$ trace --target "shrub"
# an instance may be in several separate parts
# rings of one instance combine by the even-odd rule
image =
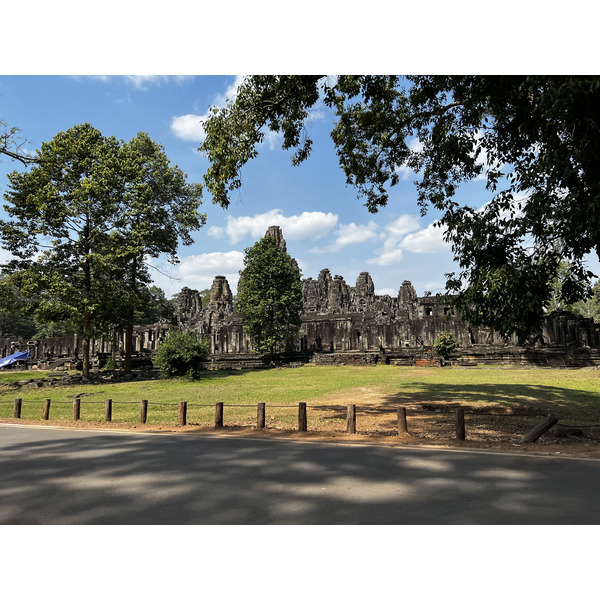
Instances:
[[[208,342],[196,334],[175,329],[169,332],[166,338],[160,345],[154,358],[155,365],[159,370],[161,378],[169,378],[183,376],[189,379],[197,379],[202,369],[201,364],[206,360],[208,353]]]
[[[118,365],[117,364],[112,357],[109,357],[106,362],[103,368],[105,370],[114,370],[118,369]]]
[[[443,332],[436,337],[433,346],[434,351],[445,360],[449,359],[451,354],[455,352],[460,347],[460,343],[451,333]]]

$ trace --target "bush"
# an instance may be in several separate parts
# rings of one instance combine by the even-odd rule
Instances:
[[[436,337],[433,346],[434,351],[445,360],[449,359],[451,354],[455,352],[460,347],[460,343],[451,333],[443,332]]]
[[[117,364],[112,357],[109,357],[103,367],[104,370],[114,370],[118,369],[118,365]]]
[[[183,376],[189,379],[199,379],[202,368],[201,363],[205,361],[208,355],[208,342],[199,336],[199,335],[174,329],[170,331],[166,338],[160,345],[154,358],[154,363],[159,370],[161,378],[169,378]]]

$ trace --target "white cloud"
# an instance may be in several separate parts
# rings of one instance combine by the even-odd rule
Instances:
[[[374,222],[370,221],[367,225],[357,225],[354,223],[344,224],[340,225],[335,233],[335,238],[328,246],[312,248],[309,252],[318,254],[325,253],[337,252],[347,246],[379,238],[378,225]]]
[[[200,143],[204,141],[206,135],[203,124],[207,117],[190,114],[174,117],[171,119],[171,130],[174,135],[179,138],[186,141],[191,141]]]
[[[377,231],[378,227],[376,223],[371,221],[366,225],[356,225],[354,222],[347,225],[340,225],[337,238],[335,244],[342,247],[351,244],[360,243],[378,237]]]
[[[225,232],[224,228],[217,226],[212,226],[208,228],[207,233],[210,236],[216,239],[221,239],[225,236]]]
[[[243,267],[243,252],[237,251],[229,252],[217,252],[194,255],[183,258],[178,266],[178,273],[181,278],[181,284],[189,287],[201,289],[210,288],[216,275],[222,275],[226,277],[234,294],[239,278],[239,272]]]
[[[443,240],[443,236],[446,231],[446,227],[439,227],[432,223],[427,228],[408,235],[401,241],[400,248],[413,253],[425,254],[443,252],[447,252],[451,250],[451,246]]]
[[[383,295],[396,296],[398,292],[395,289],[391,288],[384,288],[380,289],[376,289],[374,294],[378,295],[383,296]]]
[[[206,136],[203,125],[209,115],[208,111],[201,115],[193,114],[189,114],[178,116],[174,116],[171,121],[171,131],[177,137],[186,141],[191,141],[200,143],[203,142]],[[218,94],[213,101],[212,105],[218,107],[224,107],[228,100],[235,98],[239,87],[243,81],[244,76],[236,76],[235,80],[226,90],[223,94]]]
[[[367,260],[367,263],[382,266],[387,266],[399,263],[403,260],[403,251],[399,248],[395,248],[397,249],[388,250],[380,253],[375,257]]]
[[[409,233],[419,229],[420,225],[418,220],[410,215],[405,214],[385,226],[386,234],[383,249],[389,250],[396,247],[400,240]]]
[[[213,106],[224,107],[228,100],[233,100],[237,95],[237,91],[243,81],[245,76],[239,75],[235,77],[234,81],[226,90],[223,94],[218,94],[215,98],[213,102]]]
[[[147,91],[150,85],[160,85],[164,83],[174,82],[179,84],[192,79],[196,76],[186,75],[123,75],[122,77],[126,83],[138,90],[143,91]],[[85,78],[90,78],[104,83],[109,82],[113,79],[113,76],[103,75],[90,75]],[[74,76],[75,79],[82,79],[82,76]]]
[[[228,215],[227,220],[226,231],[231,243],[237,243],[247,236],[254,238],[261,238],[265,233],[268,227],[276,224],[282,228],[283,235],[286,240],[318,239],[331,231],[337,225],[338,216],[332,213],[324,213],[319,211],[307,212],[289,217],[284,216],[281,209],[273,209],[268,212],[251,216],[233,217]]]

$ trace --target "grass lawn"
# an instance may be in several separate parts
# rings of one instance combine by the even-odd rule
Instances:
[[[148,425],[176,425],[179,400],[188,401],[187,420],[189,424],[209,427],[214,424],[215,402],[223,402],[225,426],[252,426],[256,424],[256,404],[266,402],[267,427],[293,429],[297,427],[298,402],[307,402],[309,430],[345,431],[346,405],[357,404],[357,428],[366,432],[393,433],[396,426],[396,407],[405,406],[412,423],[424,423],[423,436],[438,429],[445,435],[451,435],[453,409],[460,406],[466,409],[472,434],[499,435],[499,431],[513,433],[526,430],[541,417],[552,411],[563,424],[589,426],[600,425],[600,370],[589,369],[453,368],[421,368],[390,366],[322,366],[306,365],[300,368],[238,371],[209,371],[201,380],[194,382],[179,380],[142,381],[112,384],[13,389],[6,385],[12,381],[46,375],[36,371],[0,373],[0,419],[12,420],[14,398],[22,397],[22,419],[41,421],[42,405],[45,398],[51,398],[50,422],[72,421],[73,396],[81,393],[81,420],[95,423],[104,422],[104,400],[113,399],[113,422],[135,424],[139,422],[141,399],[148,399]]]

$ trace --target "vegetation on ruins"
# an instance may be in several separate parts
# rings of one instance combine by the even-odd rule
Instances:
[[[404,166],[421,174],[416,186],[422,214],[432,207],[443,214],[437,225],[443,228],[445,239],[451,243],[460,272],[448,274],[447,291],[459,295],[457,303],[463,316],[474,326],[487,325],[507,337],[516,332],[521,342],[538,331],[561,261],[568,260],[571,266],[560,292],[561,300],[569,304],[589,297],[594,276],[585,266],[585,256],[591,252],[600,253],[600,173],[596,167],[600,146],[600,77],[571,76],[406,76],[341,76],[333,79],[316,76],[254,76],[246,78],[234,99],[222,108],[214,107],[204,125],[207,135],[199,150],[212,162],[204,180],[215,201],[227,208],[231,193],[241,186],[241,168],[256,155],[267,130],[282,133],[283,149],[294,149],[292,164],[297,165],[309,157],[312,141],[303,125],[320,99],[335,111],[337,120],[331,134],[348,184],[355,186],[371,213],[386,205],[390,188],[399,182],[398,168]],[[484,178],[492,199],[480,208],[460,205],[455,196],[461,182]]]
[[[449,332],[441,332],[434,341],[433,346],[434,351],[445,360],[449,360],[452,354],[457,351],[460,346],[460,342]]]
[[[202,186],[185,182],[186,176],[175,166],[171,166],[162,148],[142,133],[127,143],[105,136],[89,124],[83,124],[59,133],[37,152],[35,166],[25,173],[10,173],[5,209],[11,220],[0,222],[0,237],[3,245],[15,258],[2,267],[8,278],[5,284],[18,288],[21,298],[30,299],[37,319],[43,322],[70,322],[82,334],[83,375],[88,379],[90,364],[89,347],[91,338],[103,336],[111,326],[127,326],[129,344],[126,348],[126,359],[131,357],[131,335],[135,310],[142,310],[151,300],[147,259],[167,252],[175,262],[178,243],[191,244],[190,232],[203,226],[205,216],[198,213]]]
[[[208,357],[208,343],[200,336],[192,332],[185,332],[178,329],[172,329],[159,347],[153,361],[159,370],[161,378],[185,377],[189,379],[198,379],[203,369],[202,364]]]
[[[299,268],[293,263],[289,254],[280,248],[276,239],[266,235],[253,246],[245,250],[244,268],[240,273],[240,280],[236,302],[236,308],[243,316],[245,329],[252,339],[253,350],[259,354],[268,353],[272,355],[287,350],[298,334],[301,325],[302,295],[301,276]]]

